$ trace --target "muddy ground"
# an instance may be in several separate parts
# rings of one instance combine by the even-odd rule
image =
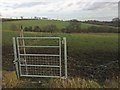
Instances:
[[[96,52],[88,53],[90,52],[83,53],[79,52],[81,53],[69,53],[68,51],[68,76],[73,77],[75,76],[79,77],[83,77],[97,79],[101,81],[112,77],[120,75],[117,73],[119,72],[118,61],[117,63],[118,58],[117,53],[107,52]],[[14,59],[13,50],[12,46],[3,46],[3,51],[2,56],[3,54],[2,61],[3,71],[15,71],[15,68],[13,62]],[[40,50],[36,51],[32,50],[30,50],[31,53],[36,52],[40,52]],[[53,50],[52,50],[53,52],[55,51]]]

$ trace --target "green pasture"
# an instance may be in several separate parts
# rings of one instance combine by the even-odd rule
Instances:
[[[80,34],[76,33],[71,34],[61,33],[49,33],[33,32],[24,32],[24,35],[27,36],[55,36],[66,37],[67,39],[68,48],[70,48],[67,50],[72,51],[76,51],[74,52],[78,51],[82,52],[83,51],[90,51],[88,52],[95,51],[99,51],[97,50],[101,51],[116,52],[117,52],[118,46],[118,35],[113,33],[78,33]],[[14,37],[19,36],[19,32],[17,31],[3,30],[3,46],[5,45],[9,46],[12,45],[12,37]]]
[[[57,26],[58,29],[60,29],[64,28],[69,25],[69,22],[65,21],[61,21],[55,20],[57,21],[53,20],[25,20],[21,21],[15,21],[3,22],[2,26],[3,24],[3,30],[11,30],[13,27],[13,25],[17,26],[13,28],[18,28],[16,29],[20,28],[21,24],[23,27],[28,26],[26,27],[31,26],[38,26],[43,27],[47,25],[53,24]],[[95,25],[91,24],[81,23],[81,28],[85,29],[92,26],[102,26],[100,25]]]

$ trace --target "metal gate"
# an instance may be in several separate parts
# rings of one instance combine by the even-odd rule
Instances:
[[[67,62],[66,39],[65,37],[61,38],[62,37],[13,37],[14,56],[14,62],[16,69],[16,73],[18,78],[23,77],[47,77],[60,78],[62,77],[67,78]]]

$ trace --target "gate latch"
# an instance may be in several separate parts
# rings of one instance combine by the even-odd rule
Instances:
[[[19,59],[17,59],[13,61],[14,64],[19,61],[17,60]]]

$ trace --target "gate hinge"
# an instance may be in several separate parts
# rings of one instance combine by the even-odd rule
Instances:
[[[62,41],[62,44],[64,44],[64,38]]]
[[[64,44],[64,40],[62,40],[62,44]]]
[[[67,38],[63,37],[62,42],[62,44],[65,44],[66,39]]]
[[[19,61],[17,59],[13,61],[14,64]]]

